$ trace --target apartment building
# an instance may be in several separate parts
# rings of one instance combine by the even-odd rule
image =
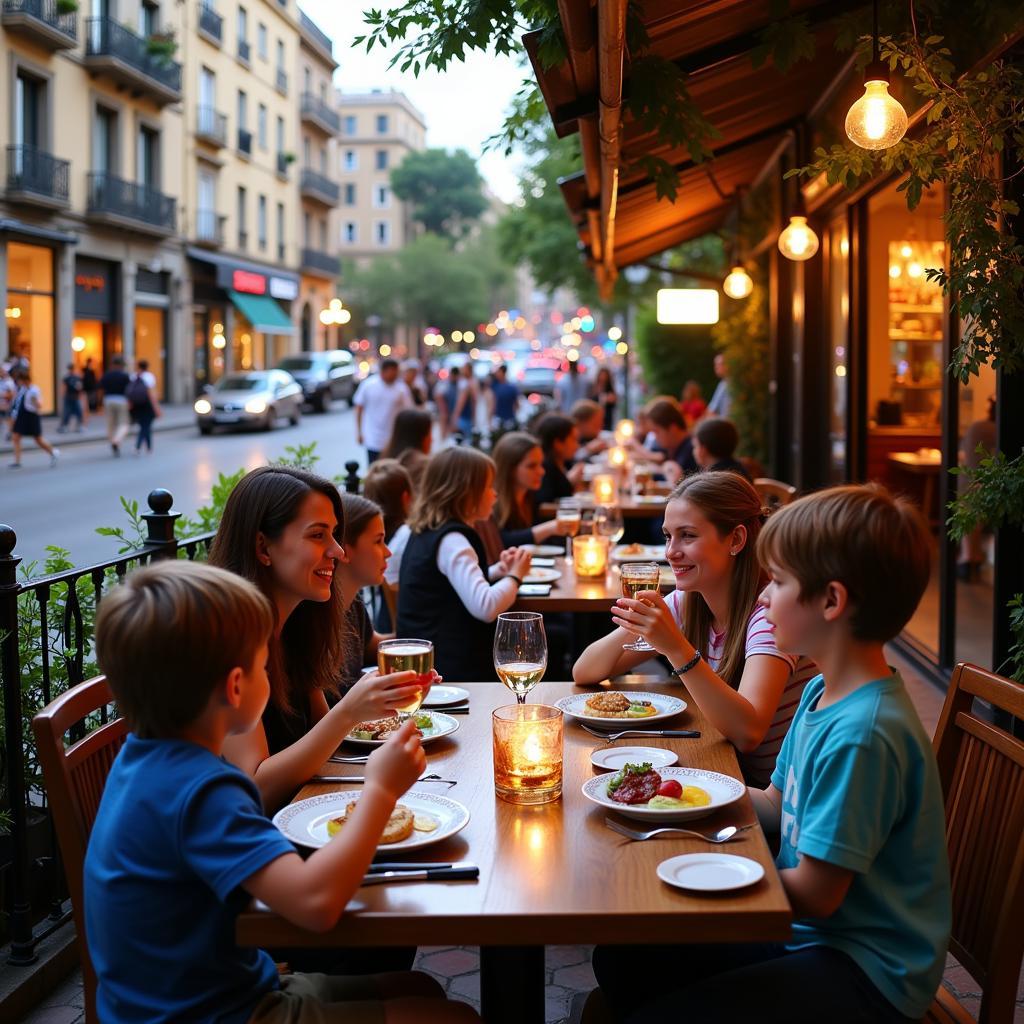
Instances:
[[[111,3],[101,0],[61,14],[53,0],[4,0],[0,22],[0,51],[6,88],[0,90],[0,136],[7,154],[0,204],[0,290],[5,294],[5,314],[0,332],[0,359],[11,353],[27,355],[47,411],[58,407],[58,384],[67,363],[91,360],[99,371],[115,354],[148,360],[163,396],[178,399],[187,392],[190,373],[183,314],[186,268],[177,235],[182,184],[182,71],[176,51],[184,6],[169,0],[120,0],[115,19]]]
[[[376,91],[364,94],[339,93],[338,107],[341,118],[341,134],[338,141],[338,171],[342,199],[335,215],[336,234],[340,241],[342,268],[350,260],[361,262],[375,256],[399,250],[414,236],[414,228],[407,206],[392,194],[389,174],[411,153],[425,149],[426,124],[423,116],[401,92]]]

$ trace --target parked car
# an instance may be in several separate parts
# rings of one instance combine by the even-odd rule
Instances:
[[[280,369],[231,373],[221,378],[214,387],[194,403],[200,434],[209,435],[215,426],[248,427],[270,430],[279,418],[287,418],[293,427],[300,422],[303,393],[301,386],[290,374]]]
[[[521,393],[536,405],[536,400],[530,396],[535,395],[550,399],[554,398],[556,382],[563,374],[562,364],[559,360],[541,357],[535,357],[526,364],[513,370],[512,378],[519,387]]]
[[[351,352],[343,350],[330,350],[322,352],[309,352],[284,357],[276,367],[289,373],[301,384],[305,401],[317,412],[327,412],[333,401],[344,401],[351,405],[358,382],[357,364]]]

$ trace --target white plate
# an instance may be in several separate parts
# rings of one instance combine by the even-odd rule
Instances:
[[[431,687],[430,691],[423,702],[423,707],[441,707],[468,701],[470,697],[470,692],[458,686],[442,685],[438,684]]]
[[[558,580],[562,574],[560,570],[552,568],[540,567],[535,568],[531,568],[527,576],[523,578],[523,583],[546,583]]]
[[[274,815],[273,822],[287,839],[301,846],[315,848],[323,847],[330,839],[327,830],[327,822],[332,818],[343,816],[349,803],[361,797],[362,791],[352,790],[319,795],[298,801],[287,806]],[[415,831],[407,839],[391,844],[381,844],[378,848],[380,852],[403,852],[420,848],[436,843],[459,832],[469,821],[470,813],[465,806],[447,797],[426,792],[409,791],[398,802],[416,814],[428,815],[440,821],[434,832]]]
[[[638,504],[654,505],[661,504],[666,504],[668,499],[668,495],[636,495],[633,500]]]
[[[748,858],[736,855],[710,852],[680,855],[661,862],[657,869],[658,878],[670,885],[687,890],[706,892],[722,892],[746,887],[755,883],[764,877],[764,869],[762,865]]]
[[[564,545],[544,545],[526,544],[518,546],[520,550],[527,551],[536,556],[545,557],[565,556],[565,549]]]
[[[679,756],[669,749],[635,746],[618,746],[596,749],[591,753],[591,763],[600,768],[618,771],[627,763],[639,763],[650,762],[655,769],[676,765]]]
[[[436,711],[425,712],[429,713],[434,721],[433,729],[423,730],[422,743],[427,744],[457,731],[460,723],[455,717]],[[371,740],[354,738],[350,735],[345,738],[343,742],[358,746],[371,747],[378,747],[387,740]]]
[[[650,701],[657,710],[657,714],[642,718],[602,717],[587,713],[585,709],[585,702],[596,694],[592,692],[579,694],[562,698],[556,701],[554,706],[559,707],[565,715],[597,728],[606,728],[610,731],[643,728],[650,723],[663,721],[679,714],[686,709],[687,703],[679,698],[658,693],[635,691],[621,691],[630,699],[640,701]]]
[[[641,821],[661,823],[705,817],[738,800],[746,793],[746,787],[740,780],[712,771],[689,767],[666,767],[657,770],[662,780],[675,779],[682,785],[695,785],[705,790],[711,798],[711,803],[705,806],[686,808],[651,808],[645,805],[629,805],[616,802],[608,796],[607,789],[611,777],[607,774],[592,777],[584,783],[582,790],[585,797],[601,807]]]
[[[653,562],[665,561],[666,557],[665,545],[638,545],[641,551],[629,550],[635,547],[631,544],[627,545],[620,544],[613,548],[611,552],[612,561],[623,562]]]

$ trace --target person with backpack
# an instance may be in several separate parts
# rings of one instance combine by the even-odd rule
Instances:
[[[138,360],[136,373],[132,375],[125,392],[131,416],[139,427],[135,448],[136,454],[141,454],[144,444],[148,453],[152,455],[152,423],[162,414],[156,392],[156,378],[148,369],[149,365],[147,360]]]

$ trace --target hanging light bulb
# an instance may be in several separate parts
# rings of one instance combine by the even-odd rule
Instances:
[[[880,150],[892,147],[902,139],[908,127],[908,119],[905,109],[888,91],[889,83],[889,73],[885,64],[878,59],[878,2],[874,0],[873,59],[865,68],[865,93],[851,107],[846,116],[845,129],[847,136],[855,145],[868,150]]]
[[[745,298],[751,294],[753,287],[753,280],[742,266],[736,264],[723,282],[723,290],[728,297],[739,300]]]
[[[819,246],[819,238],[807,223],[806,216],[790,216],[790,223],[780,234],[778,241],[778,247],[783,256],[794,261],[805,261],[814,256]]]

